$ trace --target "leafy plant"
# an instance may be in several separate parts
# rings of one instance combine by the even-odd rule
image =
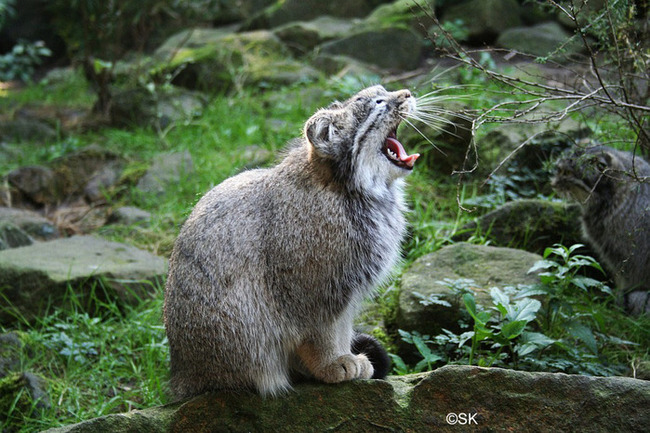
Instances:
[[[413,368],[409,367],[398,354],[389,354],[393,362],[395,372],[400,375],[420,372],[433,369],[433,365],[445,359],[442,355],[436,352],[432,351],[428,344],[432,342],[427,335],[422,335],[416,331],[410,332],[399,330],[400,335],[404,341],[415,346],[422,358]]]
[[[25,82],[30,82],[36,67],[42,63],[43,57],[47,57],[52,54],[42,41],[34,42],[20,41],[13,47],[11,52],[0,55],[0,81],[21,80]]]
[[[479,355],[479,344],[490,344],[492,350],[496,348],[496,352],[490,352],[478,361],[478,365],[490,366],[499,359],[504,348],[508,348],[512,356],[517,353],[514,342],[524,331],[530,322],[535,320],[537,312],[541,308],[541,303],[535,299],[527,298],[520,299],[512,303],[507,295],[498,288],[494,287],[490,290],[493,304],[492,309],[478,310],[474,295],[470,293],[463,294],[463,301],[466,309],[474,321],[473,330],[464,334],[464,338],[471,340],[471,349],[469,355],[469,364],[474,364],[474,359]],[[462,344],[468,340],[460,340]]]
[[[399,331],[402,340],[414,345],[422,358],[413,368],[409,368],[399,357],[393,356],[396,374],[419,371],[441,361],[486,366],[496,365],[513,368],[607,375],[618,374],[624,366],[603,359],[602,349],[610,345],[635,345],[635,343],[609,335],[605,331],[604,320],[598,309],[585,307],[600,300],[601,292],[610,297],[612,291],[600,282],[580,274],[587,267],[603,270],[594,258],[575,253],[582,245],[567,247],[557,245],[546,249],[544,257],[531,268],[530,272],[542,271],[540,284],[490,289],[490,303],[485,305],[477,302],[475,281],[467,279],[440,281],[462,300],[465,317],[459,321],[460,334],[444,329],[442,334],[432,337],[413,332]],[[445,305],[446,301],[438,297],[425,297],[421,295],[423,305]]]

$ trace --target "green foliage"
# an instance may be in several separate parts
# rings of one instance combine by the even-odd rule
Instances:
[[[0,28],[1,30],[8,18],[15,14],[14,3],[15,5],[15,0],[0,0]]]
[[[33,42],[19,41],[12,49],[12,51],[6,54],[0,55],[0,81],[21,80],[26,82],[30,81],[36,66],[42,63],[42,58],[50,56],[52,52],[41,42]]]
[[[21,80],[25,82],[29,82],[34,72],[34,68],[42,63],[42,58],[50,56],[51,52],[41,41],[31,42],[21,40],[12,48],[11,52],[0,55],[0,81]],[[4,26],[8,18],[15,14],[14,4],[15,0],[0,0],[0,30]]]
[[[397,375],[429,368],[437,362],[450,362],[484,366],[499,366],[518,369],[605,375],[619,374],[626,367],[607,358],[602,353],[613,346],[635,346],[639,344],[615,336],[607,330],[605,312],[597,307],[604,293],[606,302],[611,300],[611,292],[603,283],[580,275],[586,266],[600,270],[600,266],[593,258],[575,253],[582,245],[567,247],[557,245],[546,250],[544,258],[533,266],[529,272],[544,270],[540,275],[541,284],[528,286],[497,288],[490,288],[491,302],[486,305],[478,304],[474,289],[477,283],[466,279],[442,282],[462,299],[465,316],[458,324],[463,332],[458,334],[444,329],[442,334],[432,337],[414,332],[399,331],[402,340],[415,346],[422,358],[412,369],[398,356],[392,355]],[[443,305],[438,298],[421,300],[421,302]]]
[[[161,319],[162,299],[144,300],[135,308],[120,306],[113,301],[107,302],[96,297],[93,302],[102,304],[102,314],[91,315],[80,307],[88,301],[82,300],[75,295],[77,289],[70,287],[68,310],[58,310],[32,324],[22,324],[29,350],[23,351],[20,363],[22,370],[34,372],[47,379],[48,394],[53,407],[36,412],[22,412],[22,431],[38,431],[112,413],[162,404],[166,402],[165,385],[168,375],[168,347]],[[162,288],[157,286],[157,293],[162,294]],[[7,427],[0,421],[0,429]]]

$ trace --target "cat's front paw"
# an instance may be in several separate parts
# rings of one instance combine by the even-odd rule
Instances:
[[[372,365],[366,356],[362,354],[357,355],[348,354],[341,356],[321,370],[316,376],[321,380],[327,383],[336,383],[356,379],[369,379],[372,377],[374,370]]]

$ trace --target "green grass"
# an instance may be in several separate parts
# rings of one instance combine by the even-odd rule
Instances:
[[[129,243],[164,256],[168,255],[182,223],[198,199],[213,186],[240,171],[246,164],[241,151],[252,144],[277,154],[290,139],[299,135],[304,122],[316,109],[334,100],[343,98],[371,82],[372,78],[348,79],[264,92],[247,91],[236,95],[216,97],[199,119],[159,132],[148,129],[107,129],[74,134],[51,143],[4,143],[2,150],[11,157],[0,159],[0,174],[24,165],[44,163],[95,142],[125,157],[128,162],[121,184],[108,194],[109,206],[134,205],[150,211],[154,219],[147,227],[109,226],[99,229],[97,233],[110,239]],[[159,286],[156,297],[124,310],[111,303],[105,304],[96,315],[88,315],[71,296],[67,311],[55,311],[33,324],[21,324],[20,328],[33,350],[21,358],[21,368],[46,377],[52,407],[39,415],[25,417],[16,409],[9,416],[9,422],[22,421],[21,431],[35,431],[134,408],[146,408],[167,402],[168,350],[162,325],[162,290]],[[411,204],[409,236],[405,244],[405,266],[422,255],[432,252],[451,242],[448,238],[454,229],[461,227],[482,210],[469,214],[459,209],[457,199],[473,199],[486,191],[479,188],[481,179],[458,186],[455,178],[437,173],[420,164],[410,177],[407,193]],[[622,364],[648,359],[650,319],[634,319],[592,297],[579,297],[586,311],[593,311],[598,328],[639,345],[605,345],[601,355],[606,362]],[[69,80],[52,86],[37,85],[0,95],[0,108],[17,111],[20,107],[44,105],[90,107],[94,99],[79,75]],[[134,189],[132,181],[142,174],[155,154],[188,150],[194,162],[194,172],[158,197],[143,196]],[[393,286],[383,289],[378,300],[380,313],[390,323],[394,317],[398,290]],[[499,97],[498,88],[492,93],[483,91],[465,102],[477,110],[487,106]],[[609,118],[599,117],[602,130],[614,124]],[[461,95],[468,90],[457,89],[450,91]],[[483,242],[478,234],[472,242]],[[469,82],[477,77],[460,77]]]

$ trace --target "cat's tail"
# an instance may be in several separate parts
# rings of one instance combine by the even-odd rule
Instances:
[[[377,339],[367,334],[356,332],[353,338],[351,346],[351,350],[353,354],[364,354],[372,364],[374,371],[372,379],[384,379],[390,371],[391,365],[391,361],[386,350],[383,347]]]

